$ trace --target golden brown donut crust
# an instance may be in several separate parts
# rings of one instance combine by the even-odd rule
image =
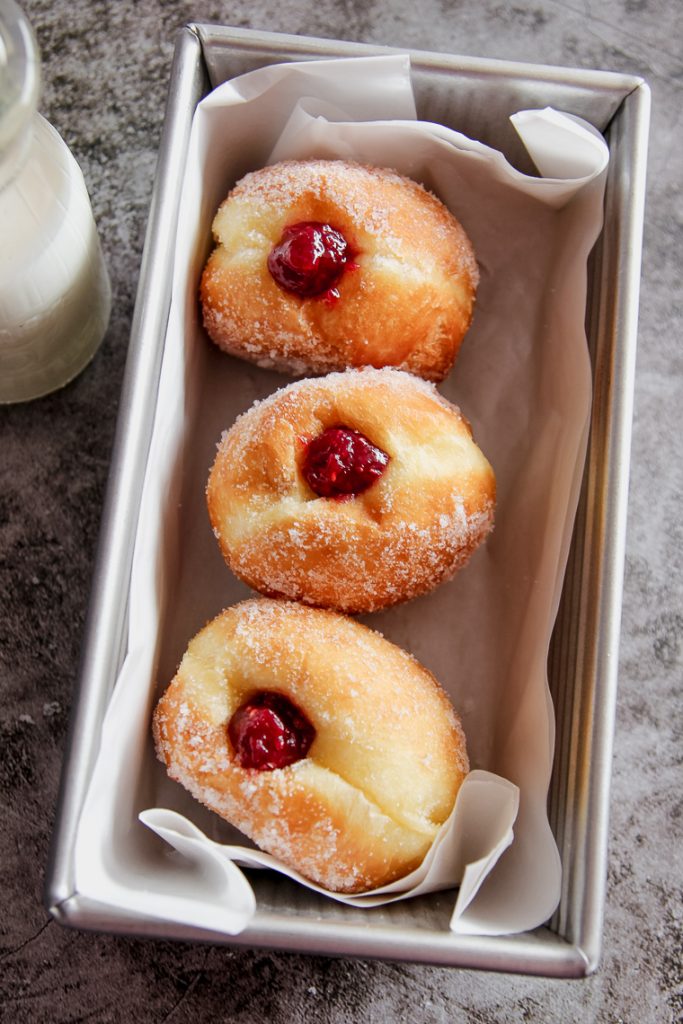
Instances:
[[[458,409],[445,400],[432,385],[400,371],[365,369],[296,382],[270,396],[241,416],[221,440],[207,486],[209,516],[224,557],[235,574],[258,592],[349,612],[368,612],[414,597],[435,587],[462,566],[492,526],[495,497],[494,471],[473,440],[470,427]],[[317,497],[300,472],[307,442],[332,425],[356,429],[391,456],[382,476],[365,492],[346,500]]]
[[[416,660],[377,633],[341,615],[286,602],[254,599],[230,608],[211,622],[190,642],[177,673],[155,709],[153,727],[157,752],[171,776],[204,804],[240,829],[263,849],[325,888],[340,892],[363,892],[402,877],[419,865],[449,813],[468,768],[465,740],[458,718],[438,683]],[[242,768],[234,757],[226,726],[235,710],[252,694],[263,689],[283,693],[303,711],[317,732],[306,759],[270,772]]]
[[[248,174],[233,189],[216,214],[212,227],[216,244],[201,278],[200,293],[205,328],[215,343],[225,351],[263,366],[300,375],[364,366],[394,366],[438,382],[448,374],[472,318],[478,270],[472,247],[461,225],[440,201],[418,184],[390,170],[340,161],[286,161]],[[305,221],[327,222],[343,233],[356,253],[357,269],[345,272],[339,284],[340,299],[332,304],[320,298],[303,299],[278,287],[267,269],[267,257],[286,227]]]

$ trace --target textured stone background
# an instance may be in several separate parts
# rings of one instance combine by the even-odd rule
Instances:
[[[681,5],[675,0],[584,0],[505,3],[494,0],[299,0],[185,3],[167,0],[25,0],[43,51],[45,84],[41,108],[67,140],[85,171],[114,286],[114,312],[105,342],[91,367],[66,390],[32,404],[0,411],[0,795],[3,807],[0,852],[5,893],[0,923],[0,1020],[17,1022],[136,1021],[333,1022],[382,1019],[410,1022],[586,1022],[643,1024],[681,1020],[681,636],[683,631],[680,437],[683,433],[680,330],[681,150]],[[70,932],[51,921],[40,903],[43,874],[115,422],[176,26],[190,20],[222,21],[227,24],[404,46],[643,74],[653,89],[653,110],[617,731],[615,743],[609,881],[602,967],[587,981],[564,982],[414,966],[348,961],[131,940]]]

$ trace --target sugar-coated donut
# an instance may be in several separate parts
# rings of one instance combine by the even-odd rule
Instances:
[[[225,351],[263,366],[295,374],[320,373],[360,366],[394,366],[438,382],[449,372],[472,318],[478,270],[472,247],[461,225],[437,198],[413,181],[390,170],[341,161],[310,160],[284,162],[247,174],[232,190],[216,214],[212,227],[216,245],[205,266],[200,287],[204,324],[211,339]]]
[[[493,525],[495,479],[491,466],[474,442],[468,421],[427,382],[393,369],[363,369],[296,382],[274,393],[241,416],[223,437],[207,484],[209,517],[224,556],[234,573],[258,592],[348,612],[368,612],[402,601],[430,590],[461,567]]]
[[[419,865],[450,812],[468,768],[465,740],[458,717],[434,677],[412,657],[375,632],[345,616],[288,602],[254,598],[222,612],[191,641],[176,675],[155,709],[153,727],[157,752],[171,776],[200,801],[241,830],[259,846],[319,885],[336,892],[363,892],[402,877]],[[310,733],[292,758],[281,754],[289,739],[287,707],[293,709],[296,734],[306,722]],[[270,754],[284,765],[266,763]]]

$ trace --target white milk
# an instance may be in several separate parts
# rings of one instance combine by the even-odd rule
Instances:
[[[67,383],[90,361],[105,334],[112,298],[87,191],[81,171],[59,134],[37,113],[32,112],[0,155],[0,402],[7,403],[37,398]],[[0,102],[0,120],[6,114]]]

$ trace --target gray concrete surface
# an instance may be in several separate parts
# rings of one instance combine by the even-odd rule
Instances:
[[[651,1024],[681,1021],[681,638],[683,631],[682,516],[683,476],[679,452],[683,421],[680,301],[681,210],[681,5],[673,0],[541,0],[506,4],[495,0],[342,0],[252,0],[179,2],[165,0],[25,0],[43,51],[45,84],[41,107],[70,144],[85,171],[113,282],[114,306],[108,335],[92,366],[70,387],[41,401],[0,411],[0,797],[3,805],[0,850],[4,893],[0,925],[0,1021],[22,1022],[308,1022],[404,1021],[413,1024],[451,1022]],[[415,966],[352,961],[125,939],[67,931],[50,920],[40,901],[43,875],[112,441],[176,26],[190,20],[222,21],[226,24],[486,56],[641,73],[652,86],[653,108],[617,729],[614,756],[610,859],[603,959],[598,973],[583,981],[557,981]]]

